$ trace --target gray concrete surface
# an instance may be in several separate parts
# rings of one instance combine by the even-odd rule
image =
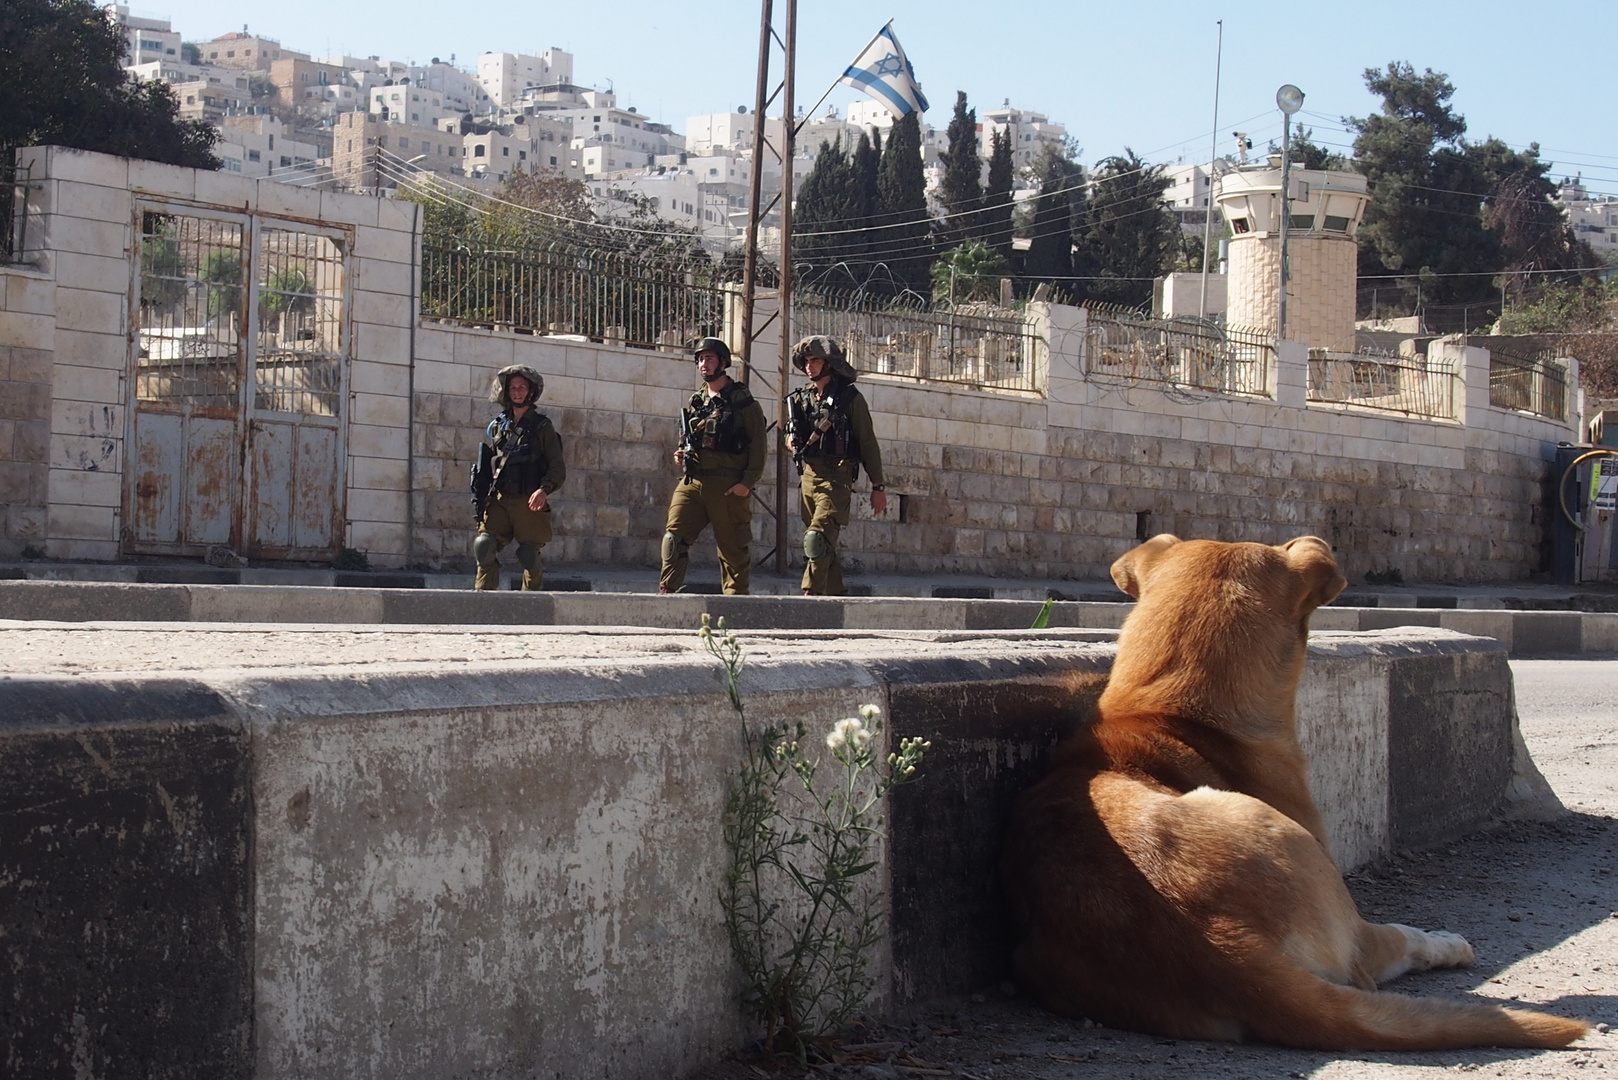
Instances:
[[[717,669],[690,630],[477,628],[446,626],[36,622],[0,624],[0,912],[10,924],[32,911],[31,933],[9,939],[0,982],[8,1062],[85,1062],[90,1075],[112,1071],[117,1046],[168,1047],[171,1076],[671,1076],[719,1057],[744,1035],[715,896],[725,857],[716,822],[738,745]],[[892,952],[879,1001],[914,1002],[1000,979],[1004,964],[993,869],[1004,812],[1098,692],[1111,660],[1109,632],[1073,631],[750,631],[744,690],[753,723],[800,718],[818,730],[869,700],[885,707],[894,733],[933,739],[926,781],[894,796],[883,880],[891,880]],[[1457,835],[1484,821],[1533,770],[1511,756],[1510,683],[1500,644],[1431,629],[1316,635],[1300,701],[1300,727],[1335,848],[1349,866]],[[1398,756],[1439,753],[1454,798],[1435,808],[1407,788],[1433,779]],[[87,889],[79,865],[93,854],[111,888]],[[200,1017],[220,1029],[209,1042],[175,1019]],[[102,927],[92,950],[76,943],[87,921]],[[49,961],[74,958],[61,977]]]
[[[343,587],[314,585],[224,585],[25,580],[0,580],[0,619],[35,620],[236,623],[459,624],[553,626],[633,626],[670,629],[695,626],[703,613],[727,617],[741,629],[855,629],[996,630],[1029,627],[1043,607],[1043,599],[920,598],[903,596],[831,598],[773,595],[735,597],[701,594],[666,596],[643,592],[476,593],[468,590]],[[1312,624],[1316,630],[1366,631],[1403,626],[1435,627],[1500,640],[1513,656],[1618,653],[1618,613],[1511,609],[1348,607],[1335,605],[1316,611]],[[1048,616],[1052,628],[1119,628],[1132,606],[1128,603],[1064,601],[1054,604]]]

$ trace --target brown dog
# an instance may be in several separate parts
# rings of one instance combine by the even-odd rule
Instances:
[[[1305,659],[1308,617],[1346,585],[1326,542],[1307,536],[1279,546],[1191,541],[1162,534],[1120,558],[1111,569],[1116,583],[1140,601],[1122,629],[1117,660],[1092,722],[1057,748],[1049,773],[1018,801],[1001,872],[1020,937],[1013,962],[1024,987],[1053,1012],[1172,1037],[1230,1040],[1252,1038],[1316,1049],[1434,1049],[1478,1046],[1559,1047],[1588,1033],[1587,1023],[1475,1001],[1444,1001],[1376,993],[1377,984],[1411,971],[1471,964],[1474,950],[1458,935],[1362,921],[1331,856],[1296,736],[1294,698]]]

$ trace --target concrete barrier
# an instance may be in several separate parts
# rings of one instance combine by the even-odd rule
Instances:
[[[747,629],[861,629],[994,630],[1028,628],[1041,610],[1042,601],[900,597],[841,598],[585,592],[477,593],[462,589],[375,589],[355,587],[139,584],[78,581],[0,580],[0,619],[29,620],[531,625],[536,626],[630,626],[671,629],[693,626],[704,612]],[[1333,607],[1319,608],[1311,623],[1315,629],[1364,631],[1404,626],[1436,627],[1501,640],[1513,657],[1618,652],[1618,613],[1456,608]],[[1131,609],[1131,604],[1072,601],[1055,603],[1048,616],[1052,628],[1119,628]]]
[[[716,895],[726,860],[719,815],[740,742],[718,669],[690,633],[437,627],[35,623],[0,630],[0,893],[0,1000],[0,1056],[19,1072],[229,1077],[673,1076],[721,1055],[746,1034]],[[1007,969],[994,866],[1006,812],[1059,738],[1082,721],[1111,667],[1110,633],[1073,630],[1001,632],[748,632],[743,691],[753,724],[799,718],[818,731],[870,700],[885,707],[892,735],[932,739],[923,782],[894,793],[883,870],[893,917],[877,1008],[998,983]],[[1510,672],[1500,644],[1438,629],[1316,634],[1298,703],[1302,738],[1337,857],[1348,869],[1393,849],[1442,842],[1498,812],[1514,776],[1532,786],[1532,763],[1513,760]]]

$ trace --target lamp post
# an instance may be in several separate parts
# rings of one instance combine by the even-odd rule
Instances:
[[[1280,291],[1279,295],[1277,340],[1285,340],[1286,307],[1288,276],[1288,232],[1290,221],[1290,119],[1301,109],[1305,94],[1295,85],[1285,84],[1276,92],[1276,104],[1284,114],[1283,125],[1279,235],[1280,239]]]

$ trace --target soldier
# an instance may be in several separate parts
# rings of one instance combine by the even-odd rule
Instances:
[[[697,369],[705,384],[681,412],[681,440],[673,458],[685,471],[672,496],[661,553],[660,593],[678,593],[685,585],[690,546],[710,523],[714,530],[724,594],[747,595],[750,586],[751,492],[762,474],[767,453],[763,411],[746,386],[732,380],[724,370],[732,360],[728,346],[719,338],[703,337],[692,346]]]
[[[840,530],[849,523],[852,486],[862,463],[871,480],[871,507],[880,516],[887,506],[881,457],[866,400],[853,385],[858,373],[847,363],[842,349],[831,337],[814,336],[796,343],[792,353],[793,366],[809,378],[811,383],[792,392],[788,398],[790,425],[788,443],[800,472],[801,515],[806,527],[803,539],[806,566],[801,584],[803,595],[845,595],[842,569],[836,546]]]
[[[553,538],[549,496],[563,485],[566,473],[561,438],[547,417],[533,407],[543,391],[543,378],[530,367],[515,365],[502,368],[492,381],[490,400],[503,406],[499,415],[489,423],[470,479],[478,532],[472,546],[477,565],[475,589],[490,590],[499,589],[498,552],[515,538],[517,559],[523,570],[523,590],[540,590],[544,575],[539,550]]]

